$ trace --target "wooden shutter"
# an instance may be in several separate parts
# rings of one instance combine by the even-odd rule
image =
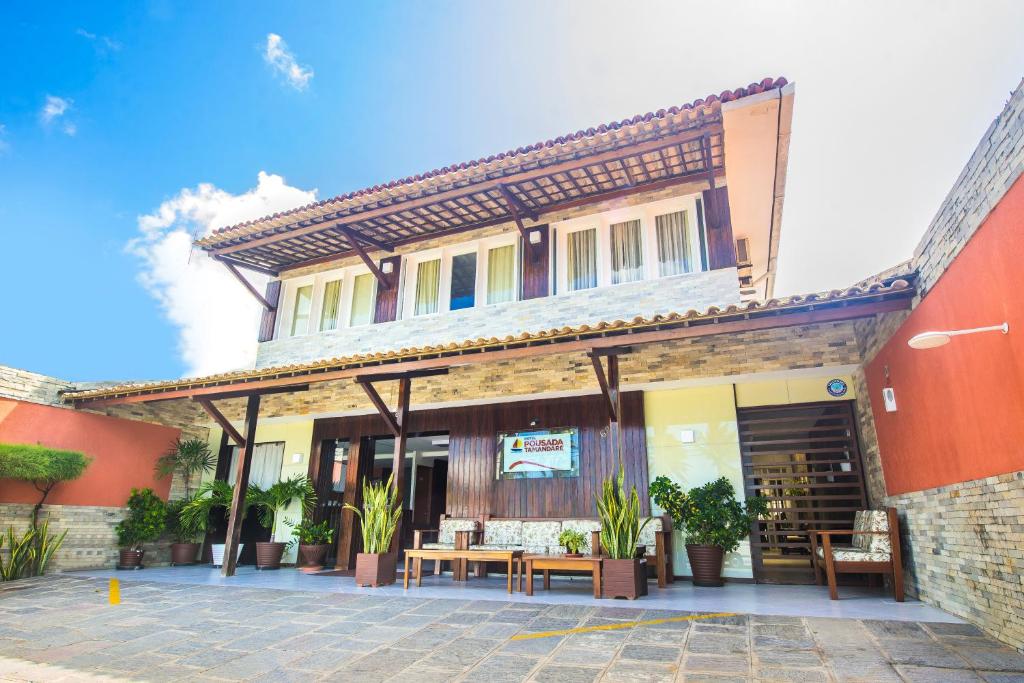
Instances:
[[[259,330],[258,341],[263,342],[273,339],[277,312],[279,305],[281,282],[277,280],[266,283],[265,298],[273,308],[269,310],[264,308],[262,314],[261,322]]]
[[[393,321],[397,318],[399,280],[402,260],[400,255],[388,257],[380,260],[379,265],[383,268],[384,263],[392,263],[393,272],[384,275],[389,286],[385,287],[378,283],[374,316],[374,323]]]
[[[712,190],[704,190],[703,199],[706,221],[706,228],[709,264],[711,270],[737,266],[727,187],[719,187]]]
[[[549,240],[550,233],[548,224],[528,228],[527,233],[539,232],[542,240],[536,244],[530,244],[528,240],[523,239],[522,262],[522,300],[549,296],[550,273],[549,268],[550,257]]]

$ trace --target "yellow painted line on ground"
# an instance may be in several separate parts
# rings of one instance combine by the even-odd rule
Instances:
[[[120,604],[120,591],[119,580],[115,578],[111,578],[109,581],[109,605],[115,605]]]
[[[616,630],[640,626],[682,622],[716,618],[737,616],[737,613],[709,613],[704,614],[636,621],[597,625],[593,626],[517,635],[512,636],[510,640],[526,640],[582,633]]]

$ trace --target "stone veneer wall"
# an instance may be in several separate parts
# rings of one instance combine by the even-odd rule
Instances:
[[[6,366],[0,365],[0,398],[8,398],[36,403],[54,405],[59,403],[59,392],[72,388],[72,383],[44,375]]]
[[[442,344],[469,339],[498,337],[578,325],[676,312],[684,313],[692,309],[703,311],[712,306],[739,302],[740,296],[736,267],[710,271],[691,273],[617,285],[613,288],[597,288],[535,299],[484,306],[375,324],[272,340],[259,344],[256,367],[271,367],[312,361],[317,359]]]
[[[124,518],[127,509],[117,507],[44,505],[40,513],[40,521],[49,518],[51,532],[59,533],[67,529],[68,534],[59,551],[55,554],[48,567],[48,571],[68,571],[84,569],[111,568],[116,565],[118,553],[115,525]],[[13,526],[17,535],[29,526],[33,506],[28,504],[0,503],[0,530]],[[147,566],[168,564],[170,559],[168,542],[144,545],[146,553],[145,562]]]

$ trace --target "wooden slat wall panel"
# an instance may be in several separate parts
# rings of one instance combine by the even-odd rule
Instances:
[[[737,265],[727,187],[717,187],[716,189],[703,191],[703,198],[707,223],[707,234],[709,265],[709,270],[732,267]]]
[[[855,511],[866,508],[865,488],[851,402],[831,402],[788,406],[738,409],[742,464],[747,495],[759,494],[768,499],[772,518],[758,522],[751,543],[755,575],[760,580],[786,582],[810,582],[813,578],[809,563],[809,531],[816,529],[852,529]]]
[[[275,280],[267,283],[265,294],[265,298],[269,304],[274,307],[272,310],[263,309],[262,314],[258,337],[258,342],[265,342],[273,339],[280,296],[281,281]]]
[[[402,261],[401,256],[396,255],[379,260],[379,265],[382,269],[385,263],[391,263],[393,267],[391,274],[385,274],[385,279],[389,282],[389,287],[385,288],[378,284],[374,319],[375,323],[387,322],[396,320],[398,308],[398,286]]]
[[[549,225],[542,225],[529,227],[527,233],[540,232],[541,236],[541,242],[537,244],[531,244],[523,239],[522,278],[522,296],[523,300],[548,296],[550,281],[550,247],[549,243],[550,235]]]
[[[602,478],[613,475],[617,461],[608,440],[602,396],[587,396],[543,401],[528,401],[411,412],[409,433],[449,432],[449,453],[446,515],[474,518],[483,514],[514,517],[535,517],[596,516],[595,493],[599,492]],[[572,478],[507,480],[496,480],[497,432],[575,426],[580,430],[580,476]],[[645,514],[649,511],[646,444],[641,392],[622,393],[624,448],[627,487],[637,484]],[[314,439],[347,438],[354,444],[361,436],[386,435],[388,431],[378,415],[316,420]]]

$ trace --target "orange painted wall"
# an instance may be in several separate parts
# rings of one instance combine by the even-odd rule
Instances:
[[[123,506],[132,487],[149,487],[166,500],[170,486],[170,477],[159,480],[154,479],[154,463],[180,434],[179,429],[43,405],[0,398],[0,442],[41,444],[47,446],[83,452],[93,458],[82,477],[74,481],[56,485],[46,503],[70,505]],[[31,485],[10,480],[0,480],[0,502],[35,503],[40,495]]]
[[[1011,188],[909,318],[866,368],[887,490],[890,495],[936,487],[1024,469],[1024,175]],[[972,328],[999,324],[1009,322],[1010,334],[986,333],[952,339],[946,346],[925,350],[910,350],[906,340],[923,331]],[[888,365],[899,411],[885,413],[881,392],[886,383],[884,371]]]

